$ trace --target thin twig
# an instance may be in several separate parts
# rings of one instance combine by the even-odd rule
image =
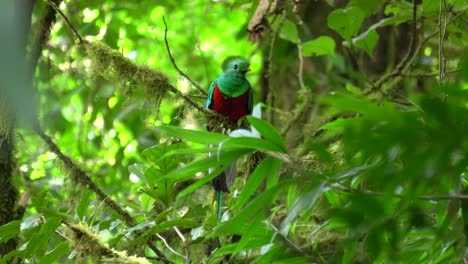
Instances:
[[[183,93],[175,87],[173,85],[169,84],[168,87],[170,91],[179,96],[183,98],[186,102],[190,104],[194,107],[201,112],[205,114],[209,114],[208,109],[207,111],[204,107],[197,103],[191,98]]]
[[[190,77],[181,70],[179,68],[176,64],[176,63],[171,53],[167,37],[168,28],[165,19],[164,15],[162,18],[165,26],[165,30],[164,37],[166,48],[171,61],[174,67],[179,73],[181,75],[189,81],[195,87],[202,93],[206,96],[207,96],[207,92],[197,83],[193,81]]]
[[[187,257],[182,254],[173,249],[168,243],[166,239],[160,235],[156,233],[156,235],[163,243],[169,250],[170,251],[174,254],[184,259],[185,261]]]
[[[68,18],[54,3],[49,0],[47,0],[47,3],[55,9],[62,17],[68,25],[78,39],[79,41],[79,43],[83,43],[84,41],[80,34],[78,32],[72,24]]]
[[[275,231],[275,233],[279,234],[287,246],[303,256],[309,259],[313,259],[312,258],[307,252],[302,249],[292,241],[285,235],[281,232],[278,229],[274,224],[270,223],[270,227]]]
[[[438,51],[439,67],[439,83],[443,83],[445,76],[445,63],[446,65],[443,49],[445,35],[446,31],[447,23],[447,13],[445,0],[440,0],[439,11],[439,19],[438,23],[439,27],[439,47]],[[444,13],[444,15],[441,14]]]
[[[440,28],[437,28],[436,30],[425,37],[419,43],[416,47],[412,55],[409,60],[407,60],[405,65],[400,64],[391,72],[383,76],[376,81],[373,86],[369,91],[364,94],[367,95],[373,92],[378,89],[386,82],[392,78],[398,76],[404,75],[413,61],[414,61],[422,48],[426,43],[428,41],[435,36],[440,32]],[[468,5],[462,9],[458,13],[447,20],[447,25],[451,23],[457,19],[464,14],[468,9]]]

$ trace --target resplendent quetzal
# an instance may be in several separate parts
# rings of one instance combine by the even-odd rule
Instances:
[[[215,111],[225,116],[235,125],[239,119],[245,116],[251,114],[253,105],[253,94],[251,86],[245,75],[250,71],[250,64],[248,60],[239,56],[230,56],[223,62],[222,67],[223,73],[212,82],[208,92],[208,96],[205,107]],[[235,162],[227,167],[225,171],[212,180],[212,185],[216,193],[216,198],[218,206],[218,221],[221,221],[222,213],[222,208],[223,192],[228,192],[233,184],[237,176],[237,162]]]

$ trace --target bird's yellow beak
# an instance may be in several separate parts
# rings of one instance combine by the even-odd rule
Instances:
[[[248,68],[247,67],[246,72],[250,72],[251,70],[252,69]]]

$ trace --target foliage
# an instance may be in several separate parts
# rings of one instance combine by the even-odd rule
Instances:
[[[19,247],[0,257],[0,262],[69,263],[79,262],[166,263],[372,263],[405,262],[458,263],[465,260],[468,231],[467,169],[468,165],[468,66],[467,3],[461,0],[385,1],[377,0],[277,1],[260,20],[264,28],[259,43],[247,42],[256,8],[265,1],[117,1],[65,1],[57,6],[70,21],[69,25],[59,13],[35,70],[33,84],[37,97],[14,87],[26,88],[22,75],[2,66],[0,76],[0,107],[7,109],[0,114],[0,145],[9,135],[6,130],[17,116],[14,183],[29,205],[20,204],[26,212],[10,217],[13,221],[0,226],[0,245],[16,238]],[[173,59],[183,72],[205,88],[221,72],[220,63],[229,55],[250,56],[253,71],[248,77],[254,88],[258,104],[254,114],[241,121],[251,128],[235,130],[229,135],[205,131],[206,124],[222,124],[222,118],[192,106],[204,104],[204,94],[173,68]],[[230,193],[225,195],[224,216],[218,224],[210,181],[237,159],[240,173]],[[51,7],[49,1],[39,2],[34,7],[32,31],[39,36],[43,29],[40,21]],[[167,54],[163,15],[167,22],[167,41],[173,56]],[[39,99],[38,118],[21,119],[35,114],[35,98]],[[15,54],[5,52],[5,61],[13,63]],[[29,50],[33,50],[37,37],[30,37]],[[70,26],[74,27],[84,40],[78,41]],[[1,44],[0,51],[11,47]]]

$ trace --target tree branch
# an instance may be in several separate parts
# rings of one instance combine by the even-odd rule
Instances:
[[[40,26],[37,38],[36,38],[31,50],[30,56],[31,76],[34,76],[34,71],[36,67],[41,56],[42,51],[50,35],[52,27],[56,20],[56,16],[57,10],[49,3],[53,3],[56,6],[61,4],[62,0],[49,0],[44,15],[39,23]]]
[[[168,27],[167,26],[164,16],[162,18],[165,26],[165,30],[164,37],[166,48],[171,61],[174,67],[179,73],[181,75],[185,78],[204,95],[207,96],[207,92],[197,83],[193,81],[190,77],[181,70],[178,67],[171,53],[169,45],[167,38]]]
[[[411,64],[416,58],[422,48],[426,43],[428,41],[435,36],[440,32],[440,28],[437,28],[436,30],[425,37],[421,40],[415,48],[414,51],[409,53],[410,55],[409,59],[404,58],[401,63],[396,66],[393,71],[389,73],[384,75],[376,81],[374,83],[371,88],[364,95],[368,95],[377,90],[380,90],[382,85],[390,80],[391,78],[399,76],[404,76],[406,72]],[[468,6],[466,6],[453,16],[447,20],[446,25],[447,25],[453,22],[461,16],[468,10]]]
[[[127,226],[133,226],[137,224],[137,221],[126,211],[111,198],[102,191],[83,170],[74,163],[71,158],[65,155],[49,136],[44,133],[38,122],[34,125],[34,130],[41,138],[47,145],[50,151],[54,153],[61,161],[65,165],[65,169],[69,171],[72,180],[86,187],[95,193],[108,206],[123,218],[124,221]],[[156,254],[160,259],[166,263],[171,263],[159,249],[150,241],[148,241],[148,245]],[[143,235],[143,231],[138,231],[138,235]]]
[[[68,18],[55,4],[52,0],[47,0],[47,2],[54,10],[60,14],[65,21],[66,23],[73,32],[76,37],[79,41],[79,43],[83,43],[84,41],[80,34],[78,32],[72,24]]]

